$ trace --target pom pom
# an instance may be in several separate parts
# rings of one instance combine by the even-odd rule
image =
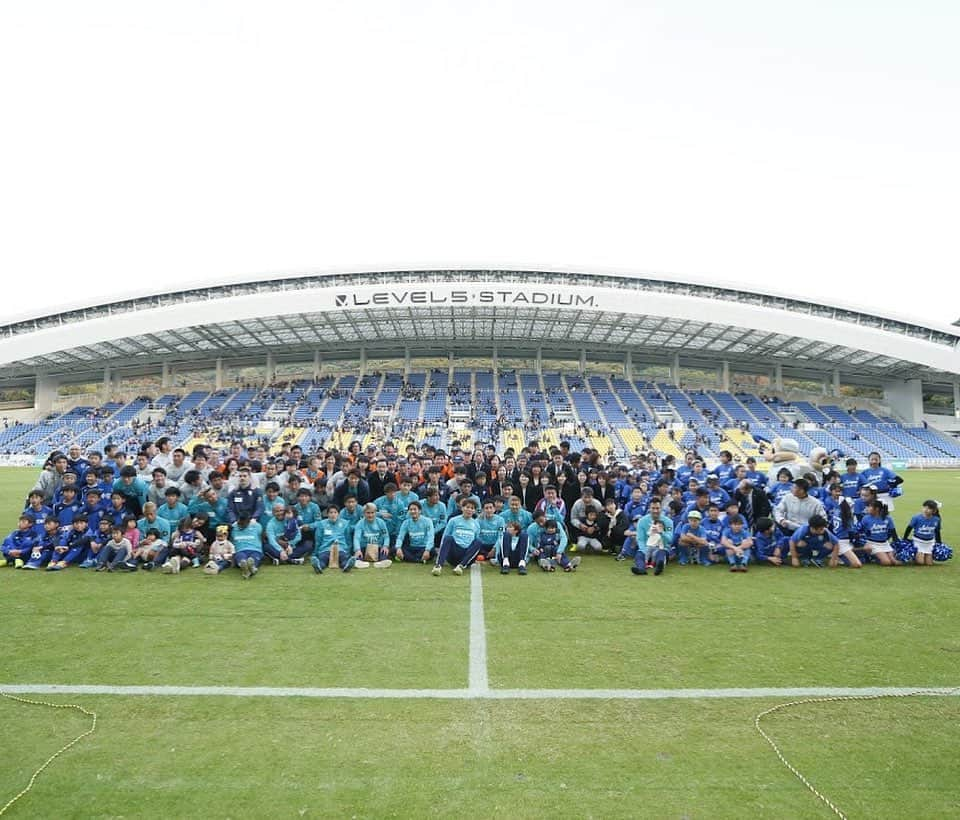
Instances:
[[[899,485],[890,489],[889,494],[890,498],[897,498],[902,496],[903,492],[902,488]]]
[[[936,543],[933,548],[932,555],[934,561],[941,562],[946,561],[951,559],[953,554],[952,548],[947,545],[940,543]]]
[[[866,540],[863,534],[858,532],[854,532],[856,533],[851,533],[850,538],[851,545],[856,548],[862,548],[865,546]]]
[[[908,563],[913,561],[916,557],[917,553],[917,549],[911,540],[901,539],[894,543],[895,556],[901,563]]]

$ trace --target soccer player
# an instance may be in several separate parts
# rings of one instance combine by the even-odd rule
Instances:
[[[363,517],[354,525],[353,546],[353,553],[356,560],[354,565],[358,568],[368,568],[371,564],[376,568],[385,568],[390,566],[392,562],[389,557],[390,541],[390,536],[387,524],[382,518],[378,517],[378,508],[375,502],[368,502],[363,508]]]
[[[792,567],[809,566],[822,567],[825,559],[834,553],[838,546],[838,538],[829,531],[827,519],[818,514],[811,517],[809,522],[800,526],[791,534],[789,542],[789,553]]]
[[[519,575],[527,575],[527,566],[526,561],[528,550],[528,542],[527,535],[517,519],[512,519],[507,522],[501,543],[497,553],[496,560],[501,566],[501,574],[509,574],[510,568],[517,568]]]
[[[339,509],[334,503],[327,507],[325,518],[314,522],[311,526],[314,536],[311,540],[315,543],[311,563],[315,573],[322,574],[331,562],[334,548],[336,546],[337,558],[337,566],[344,572],[348,572],[354,567],[356,559],[349,546],[348,535],[350,525],[347,520],[341,518]]]
[[[725,526],[721,538],[721,544],[724,548],[731,572],[747,572],[747,566],[751,558],[754,541],[743,517],[738,514],[728,516],[725,522]]]
[[[438,577],[441,573],[443,564],[448,562],[454,565],[453,573],[459,575],[475,561],[483,546],[479,540],[479,524],[475,516],[479,504],[471,497],[465,497],[461,503],[461,514],[449,519],[444,529],[432,574]]]
[[[259,522],[252,519],[251,512],[242,508],[237,515],[237,519],[231,530],[231,540],[236,550],[233,558],[235,566],[241,569],[243,580],[256,576],[263,558],[263,531]]]
[[[41,536],[35,530],[36,521],[31,513],[25,512],[19,517],[17,528],[7,536],[2,545],[3,566],[13,566],[18,569],[23,567],[35,547],[39,544]]]

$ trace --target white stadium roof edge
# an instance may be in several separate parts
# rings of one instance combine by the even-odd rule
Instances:
[[[41,375],[70,381],[103,374],[104,368],[131,374],[155,372],[163,365],[197,368],[218,358],[238,365],[264,360],[269,353],[277,363],[321,356],[325,360],[356,359],[362,349],[369,358],[454,355],[534,358],[541,347],[543,359],[578,359],[622,363],[629,352],[634,365],[672,362],[678,354],[684,366],[719,367],[723,361],[743,372],[768,372],[778,364],[791,376],[822,379],[835,371],[851,383],[878,384],[899,380],[922,380],[925,384],[950,385],[960,377],[960,327],[927,323],[838,303],[816,303],[804,298],[677,276],[596,269],[535,269],[434,266],[402,269],[374,268],[276,274],[178,286],[175,291],[130,293],[111,303],[66,305],[51,313],[10,318],[0,328],[0,385],[20,384]]]

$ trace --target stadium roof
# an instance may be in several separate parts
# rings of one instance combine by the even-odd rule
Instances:
[[[362,346],[370,358],[397,358],[407,348],[412,356],[489,355],[495,345],[500,356],[533,358],[540,347],[544,358],[577,359],[584,350],[590,360],[618,362],[630,351],[635,365],[670,362],[679,353],[684,366],[717,366],[724,361],[744,372],[763,372],[780,363],[787,374],[822,378],[837,369],[845,380],[867,383],[916,377],[932,383],[952,383],[960,373],[960,329],[951,325],[936,325],[868,312],[853,307],[670,277],[620,272],[439,269],[308,273],[203,285],[173,292],[134,295],[113,303],[67,306],[52,314],[20,318],[0,327],[0,381],[10,384],[43,373],[71,380],[102,375],[104,369],[154,372],[163,364],[197,366],[221,357],[232,365],[263,361],[270,352],[277,362],[310,358],[317,350],[324,359],[357,359]]]

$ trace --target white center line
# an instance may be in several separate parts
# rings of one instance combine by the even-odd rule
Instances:
[[[471,584],[468,689],[472,697],[485,697],[490,692],[487,663],[487,649],[482,584],[482,569],[479,563],[474,563],[470,572]]]

